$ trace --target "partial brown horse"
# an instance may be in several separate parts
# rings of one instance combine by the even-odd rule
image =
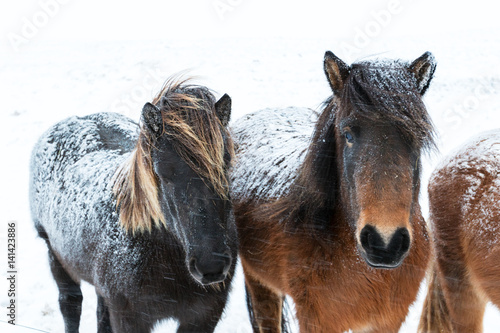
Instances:
[[[418,201],[420,179],[420,157],[423,150],[433,145],[433,127],[421,98],[427,89],[434,73],[435,65],[432,54],[426,53],[411,63],[392,61],[361,62],[349,66],[328,51],[324,60],[324,69],[333,92],[320,116],[310,109],[292,108],[281,110],[267,109],[247,116],[234,124],[233,131],[237,148],[237,161],[232,173],[232,194],[240,239],[240,252],[246,280],[247,293],[254,332],[280,332],[283,328],[282,302],[285,295],[293,297],[301,332],[342,332],[349,329],[365,332],[397,332],[405,319],[410,305],[415,299],[429,262],[430,247],[425,224]]]
[[[430,218],[435,240],[435,249],[437,260],[430,278],[429,289],[423,311],[419,328],[420,332],[481,332],[485,307],[489,300],[500,307],[500,129],[477,137],[444,161],[442,165],[434,171],[429,184]]]

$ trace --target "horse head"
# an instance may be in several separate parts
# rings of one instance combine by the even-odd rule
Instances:
[[[225,94],[217,103],[211,91],[204,87],[175,83],[166,86],[153,102],[145,104],[142,111],[142,124],[137,148],[133,157],[133,171],[128,172],[132,189],[127,197],[118,196],[122,225],[128,230],[151,230],[153,222],[159,228],[165,227],[177,240],[185,252],[185,264],[194,279],[203,285],[221,282],[225,279],[235,258],[237,243],[236,230],[232,208],[228,190],[228,171],[233,154],[233,145],[227,127],[231,111],[231,98]],[[144,212],[143,216],[134,219],[134,210]],[[131,211],[127,216],[127,209]]]
[[[334,113],[329,129],[325,133],[333,143],[332,153],[335,157],[335,164],[340,200],[346,218],[354,231],[359,253],[370,266],[381,268],[395,268],[400,265],[409,252],[412,242],[412,216],[414,209],[418,209],[419,182],[421,165],[420,160],[422,150],[433,145],[433,127],[422,100],[423,95],[430,84],[436,66],[433,56],[427,52],[410,64],[399,61],[390,61],[362,62],[349,66],[330,52],[326,52],[324,62],[324,71],[334,94],[329,105]]]

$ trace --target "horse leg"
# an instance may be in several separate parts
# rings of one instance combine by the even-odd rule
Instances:
[[[283,297],[277,294],[270,289],[263,285],[248,274],[245,274],[245,279],[247,294],[247,304],[251,320],[254,333],[278,333],[282,332],[282,317]]]
[[[78,332],[81,313],[81,307],[83,299],[82,293],[79,284],[74,281],[68,274],[57,258],[49,244],[49,260],[52,274],[55,280],[59,290],[59,303],[61,312],[64,320],[66,333]]]
[[[111,324],[110,320],[109,309],[106,305],[102,296],[98,295],[97,296],[97,332],[100,333],[112,333]]]

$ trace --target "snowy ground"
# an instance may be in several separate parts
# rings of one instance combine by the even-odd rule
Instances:
[[[440,157],[471,135],[500,126],[500,46],[499,31],[471,31],[406,38],[386,38],[354,55],[338,47],[349,41],[334,38],[306,39],[273,38],[269,39],[207,39],[195,42],[189,41],[96,42],[82,43],[59,42],[29,45],[21,52],[13,53],[9,50],[0,50],[0,135],[2,163],[0,199],[2,206],[0,238],[0,248],[6,249],[6,222],[16,221],[18,225],[18,299],[18,324],[51,332],[63,332],[63,322],[58,308],[56,287],[48,267],[45,244],[36,237],[30,218],[28,204],[28,165],[31,148],[39,135],[55,122],[71,115],[82,115],[104,111],[120,112],[137,120],[143,103],[149,101],[169,75],[190,67],[190,74],[200,76],[199,82],[213,89],[220,95],[227,93],[233,98],[233,120],[251,111],[267,107],[303,106],[317,108],[330,92],[322,70],[323,53],[329,49],[348,62],[378,53],[383,57],[395,57],[412,60],[428,50],[433,52],[438,62],[436,75],[425,100],[440,135],[439,142],[440,151],[425,160],[424,184]],[[251,330],[245,306],[242,273],[238,271],[224,319],[218,325],[217,332],[247,333]],[[81,332],[95,332],[95,296],[91,287],[85,284]],[[6,255],[1,255],[0,261],[0,321],[5,321],[6,295]],[[495,308],[489,306],[485,319],[485,332],[500,332],[500,316]],[[412,309],[401,332],[415,332],[421,308],[421,298]],[[0,322],[1,332],[34,332],[27,329],[15,328]],[[158,327],[156,332],[173,332],[176,324],[168,322]],[[427,212],[426,194],[422,193],[421,203]]]

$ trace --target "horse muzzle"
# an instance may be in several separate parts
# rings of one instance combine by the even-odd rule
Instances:
[[[369,225],[364,226],[359,235],[358,249],[369,266],[376,268],[393,269],[399,267],[408,254],[410,248],[411,242],[410,234],[407,228],[402,227],[398,228],[391,234],[381,234],[376,227]]]
[[[228,250],[223,253],[211,253],[199,255],[194,255],[189,258],[188,265],[189,271],[196,281],[197,281],[201,284],[206,285],[223,282],[226,278],[231,266],[233,258]]]

